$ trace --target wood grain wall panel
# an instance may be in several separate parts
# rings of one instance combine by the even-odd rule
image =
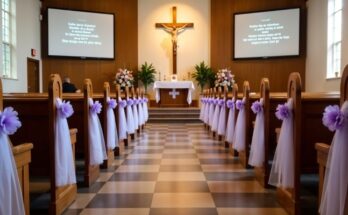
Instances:
[[[289,74],[293,72],[300,72],[303,86],[305,82],[306,28],[306,5],[304,0],[217,0],[211,0],[211,66],[215,71],[225,67],[230,68],[235,75],[235,80],[239,83],[243,83],[244,80],[248,80],[252,91],[259,91],[260,83],[261,78],[265,77],[269,78],[271,91],[275,92],[287,90],[287,82]],[[233,60],[233,31],[234,25],[233,14],[240,12],[251,12],[256,11],[289,8],[292,7],[301,7],[301,26],[300,57],[264,59],[260,60]]]
[[[83,79],[88,78],[92,79],[93,87],[95,92],[102,92],[103,88],[103,81],[109,81],[111,85],[118,68],[123,68],[125,67],[132,70],[136,74],[138,61],[138,28],[137,13],[138,9],[137,0],[104,0],[100,1],[82,0],[42,0],[42,13],[44,18],[42,22],[42,41],[42,48],[43,58],[42,62],[43,70],[43,81],[44,91],[47,91],[47,87],[49,79],[49,74],[54,73],[59,73],[62,77],[69,76],[74,84],[81,89],[83,88]],[[114,13],[115,15],[115,60],[99,60],[64,58],[47,57],[47,7],[54,7],[67,9],[93,11],[99,12]]]

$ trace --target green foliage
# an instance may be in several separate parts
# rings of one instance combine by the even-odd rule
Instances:
[[[195,70],[193,74],[192,75],[193,78],[197,81],[199,86],[201,87],[201,91],[203,91],[204,86],[208,83],[210,83],[210,77],[213,73],[214,78],[215,76],[211,68],[204,64],[206,63],[204,61],[199,64],[195,65]]]
[[[216,73],[211,70],[210,71],[208,75],[208,78],[209,88],[213,88],[215,87],[216,77]]]
[[[137,76],[139,80],[143,83],[145,89],[145,93],[147,92],[147,88],[150,84],[154,83],[155,79],[156,70],[155,69],[152,64],[153,63],[149,64],[146,61],[143,65],[142,63],[141,69],[142,70],[138,71],[138,76]]]

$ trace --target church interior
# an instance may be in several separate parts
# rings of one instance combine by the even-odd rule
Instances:
[[[0,0],[2,9],[1,17],[0,88],[0,215],[92,215],[96,214],[113,215],[304,215],[348,215],[348,15],[348,0],[98,0]]]

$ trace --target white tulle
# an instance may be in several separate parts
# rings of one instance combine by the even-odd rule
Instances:
[[[205,103],[203,102],[201,102],[201,106],[199,119],[202,121],[204,121],[204,113]]]
[[[70,136],[70,133],[66,117],[61,117],[58,111],[56,112],[55,133],[55,173],[56,177],[55,184],[58,187],[77,183],[76,182],[75,165],[74,158]],[[56,103],[57,109],[62,101],[58,98]]]
[[[144,124],[144,119],[143,106],[141,101],[137,106],[138,108],[138,112],[139,126],[145,125]]]
[[[229,108],[229,112],[228,117],[226,131],[225,137],[225,141],[231,144],[233,143],[234,132],[235,128],[235,108]],[[233,101],[234,103],[234,100]]]
[[[214,116],[215,107],[215,104],[212,102],[209,107],[209,113],[208,118],[209,116],[208,123],[212,128]]]
[[[203,119],[204,123],[207,124],[209,123],[209,113],[210,105],[212,104],[208,103],[205,105],[205,107]]]
[[[126,119],[125,112],[124,108],[119,105],[118,106],[118,118],[119,116],[118,123],[119,121],[118,125],[119,133],[118,131],[119,139],[120,140],[127,139],[127,123]]]
[[[106,142],[107,140],[107,146],[108,150],[113,150],[118,144],[118,135],[116,123],[114,111],[112,108],[108,107],[107,110],[107,137]]]
[[[0,215],[24,215],[25,213],[21,188],[19,182],[16,165],[8,138],[8,136],[0,132]]]
[[[133,114],[134,124],[134,128],[135,130],[138,129],[139,123],[138,112],[137,105],[135,104],[133,104],[132,108]],[[135,99],[134,100],[135,102]]]
[[[239,111],[235,127],[234,135],[233,148],[239,152],[244,151],[245,151],[246,141],[246,116],[245,107],[242,107]],[[243,103],[245,100],[245,98],[243,98]]]
[[[347,198],[348,180],[348,123],[346,117],[346,121],[342,128],[336,131],[331,145],[328,157],[321,202],[319,211],[321,215],[329,215],[333,214],[338,215],[344,215],[348,214],[348,202]],[[348,103],[347,101],[343,104],[341,109],[346,116],[348,116]]]
[[[225,135],[226,129],[226,105],[224,104],[220,109],[219,120],[218,129],[217,133],[219,134],[217,135]]]
[[[215,106],[213,117],[212,126],[212,131],[217,132],[219,123],[219,121],[220,107],[218,104],[216,105]]]
[[[130,134],[134,134],[135,130],[134,120],[132,106],[130,106],[127,104],[126,108],[126,112],[127,128],[127,132]]]
[[[292,115],[293,107],[293,102],[291,98],[287,102],[291,113],[289,117],[283,120],[279,136],[279,138],[275,153],[274,159],[272,165],[269,181],[269,184],[277,187],[288,188],[294,188],[294,156],[293,133],[294,135],[293,128],[293,113]]]
[[[148,106],[147,102],[144,102],[143,105],[144,116],[145,124],[147,122],[149,117],[148,110]]]
[[[263,110],[258,113],[257,112],[255,123],[252,139],[250,154],[249,159],[249,165],[256,167],[260,167],[263,166],[265,158],[265,153],[264,155],[265,149],[265,139],[264,132],[265,134],[264,117],[264,112]],[[263,99],[259,100],[263,106]]]
[[[98,114],[94,113],[91,112],[93,111],[89,111],[88,129],[89,129],[88,133],[89,137],[90,157],[90,165],[98,165],[103,163],[103,161],[107,159],[105,142],[104,139],[102,128],[98,117]],[[90,107],[93,103],[93,101],[90,97],[88,100]]]

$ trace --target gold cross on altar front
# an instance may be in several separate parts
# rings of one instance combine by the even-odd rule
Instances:
[[[174,7],[172,8],[173,12],[173,22],[171,23],[156,23],[155,27],[156,26],[158,28],[164,28],[164,30],[170,33],[171,33],[172,37],[173,55],[173,74],[176,74],[177,72],[177,38],[178,34],[187,28],[191,27],[191,28],[195,25],[192,23],[177,23],[176,16],[176,7]]]

